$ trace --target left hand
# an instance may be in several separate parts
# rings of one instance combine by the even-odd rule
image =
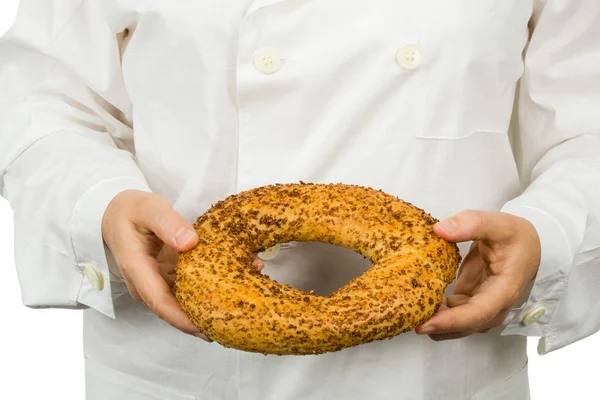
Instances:
[[[537,274],[540,262],[541,252],[539,236],[533,225],[524,218],[500,212],[465,211],[435,225],[434,230],[441,238],[451,242],[473,241],[470,251],[465,257],[460,268],[453,294],[445,298],[440,310],[427,322],[417,327],[416,332],[420,334],[427,334],[435,341],[462,338],[477,332],[483,332],[501,325],[514,305]]]

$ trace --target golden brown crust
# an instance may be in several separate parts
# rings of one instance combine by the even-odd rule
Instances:
[[[208,337],[225,346],[247,351],[274,354],[319,354],[391,337],[413,329],[431,317],[440,305],[445,288],[454,278],[460,258],[457,246],[441,239],[431,230],[436,220],[419,208],[380,191],[362,187],[340,184],[306,184],[302,183],[260,187],[230,197],[216,204],[193,224],[201,240],[191,251],[181,254],[178,262],[175,289],[176,297],[191,321]],[[288,241],[319,241],[347,247],[369,258],[374,264],[369,270],[327,297],[315,295],[275,282],[252,267],[253,253]]]

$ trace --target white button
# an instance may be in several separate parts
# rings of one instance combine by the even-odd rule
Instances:
[[[522,321],[524,325],[528,326],[533,324],[534,323],[538,320],[545,314],[546,310],[545,306],[540,304],[536,306],[536,307],[529,311],[522,317]]]
[[[254,64],[256,69],[260,72],[266,74],[272,74],[278,71],[281,67],[281,58],[277,51],[273,49],[261,49],[256,52],[254,56]]]
[[[412,70],[416,69],[420,66],[422,58],[421,56],[421,52],[418,46],[414,45],[406,45],[398,50],[396,57],[398,62],[404,69],[408,70]]]
[[[258,258],[264,261],[268,261],[272,260],[276,258],[280,250],[280,244],[277,244],[272,247],[268,249],[267,249],[263,252],[259,252],[257,256],[258,256]]]
[[[102,274],[97,271],[94,267],[90,265],[86,265],[84,269],[84,272],[88,280],[93,288],[100,291],[103,290],[104,286],[104,279]]]

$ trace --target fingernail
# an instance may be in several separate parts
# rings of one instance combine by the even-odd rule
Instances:
[[[419,334],[430,334],[434,332],[435,330],[435,328],[433,326],[429,325],[427,326],[422,327],[424,328],[419,329]]]
[[[178,245],[184,245],[186,244],[194,238],[195,232],[185,227],[181,227],[177,232],[175,236],[175,240]]]
[[[436,224],[438,228],[447,233],[452,233],[457,230],[458,226],[456,222],[452,219],[447,219],[445,220],[440,222]]]
[[[255,260],[254,259],[253,265],[258,269],[256,270],[261,271],[264,267],[264,262],[261,260],[257,260],[259,259]]]
[[[204,334],[200,333],[196,334],[195,335],[195,336],[205,341],[210,343],[211,342],[213,341],[211,340],[209,340]]]

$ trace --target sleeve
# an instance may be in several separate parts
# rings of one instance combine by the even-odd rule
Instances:
[[[525,189],[521,195],[505,204],[502,211],[526,218],[535,226],[541,240],[541,262],[539,271],[527,297],[519,308],[512,310],[501,329],[503,335],[524,335],[540,337],[538,352],[544,354],[561,348],[600,331],[600,314],[597,309],[600,302],[600,2],[593,0],[547,0],[536,19],[535,27],[525,54],[524,69],[518,99],[518,133],[513,144]]]
[[[151,191],[133,156],[132,129],[127,119],[131,107],[122,78],[120,45],[122,36],[109,26],[98,0],[22,0],[14,27],[0,41],[0,191],[12,207],[15,223],[15,259],[24,305],[34,308],[92,308],[114,318],[113,297],[108,253],[101,234],[101,221],[108,203],[120,192],[130,189]]]

